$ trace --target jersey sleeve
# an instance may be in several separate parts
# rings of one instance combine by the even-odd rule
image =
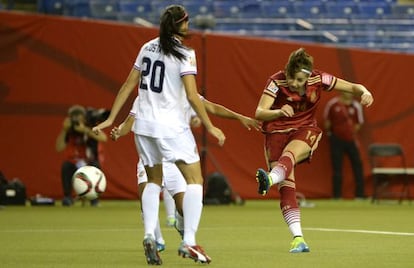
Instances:
[[[277,84],[274,80],[269,78],[267,82],[263,93],[275,98],[276,97],[279,90],[279,88]]]
[[[141,65],[142,61],[142,54],[144,53],[142,53],[144,46],[142,47],[141,48],[136,58],[133,68],[140,71],[142,67]]]
[[[185,57],[182,62],[180,70],[180,76],[191,75],[196,75],[197,73],[197,67],[195,51],[191,49],[185,50],[183,48],[183,50]]]
[[[320,74],[321,78],[321,83],[325,91],[330,91],[334,88],[337,81],[337,78],[334,76],[330,74],[325,72],[321,72]]]

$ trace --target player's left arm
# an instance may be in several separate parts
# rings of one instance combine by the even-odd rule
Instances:
[[[372,104],[374,100],[372,95],[370,91],[364,86],[361,84],[354,83],[341,79],[337,78],[337,81],[334,88],[336,90],[343,91],[351,93],[355,96],[361,97],[360,98],[360,103],[365,106],[368,107]]]
[[[238,113],[219,104],[204,99],[203,102],[206,109],[208,113],[225,118],[238,120],[243,126],[249,130],[252,128],[258,130],[260,129],[260,125],[259,121],[243,115]]]

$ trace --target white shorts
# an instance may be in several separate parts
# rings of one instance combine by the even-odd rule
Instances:
[[[162,184],[173,197],[176,193],[185,192],[187,184],[183,176],[180,171],[174,163],[163,162],[163,180]],[[138,184],[140,184],[148,181],[147,175],[143,164],[141,160],[137,163],[137,174]]]
[[[156,138],[134,134],[135,142],[139,156],[145,166],[152,166],[166,162],[174,163],[180,160],[188,164],[199,162],[200,158],[198,153],[198,149],[191,129],[188,129],[173,138]]]

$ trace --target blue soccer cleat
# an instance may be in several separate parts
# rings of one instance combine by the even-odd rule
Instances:
[[[266,195],[271,185],[271,180],[269,176],[266,171],[260,168],[259,168],[256,173],[256,179],[258,183],[258,193],[262,195]]]

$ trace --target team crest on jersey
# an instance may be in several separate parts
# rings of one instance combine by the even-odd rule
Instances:
[[[270,91],[275,94],[277,93],[279,89],[275,82],[276,81],[271,81],[268,85],[266,89]]]

